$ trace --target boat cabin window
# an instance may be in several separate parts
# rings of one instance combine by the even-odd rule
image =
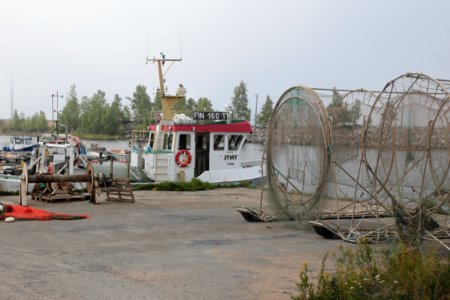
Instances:
[[[165,133],[164,136],[163,150],[172,150],[173,136],[173,134],[171,133]]]
[[[149,136],[148,145],[146,145],[152,149],[153,148],[154,140],[155,135],[154,132],[150,132]]]
[[[10,139],[11,141],[11,143],[18,144],[25,144],[27,145],[32,144],[32,137],[14,137]]]
[[[218,151],[219,150],[224,150],[225,146],[225,136],[222,134],[216,134],[218,135],[214,135],[214,150]]]
[[[241,135],[230,135],[228,138],[228,150],[235,150],[239,149],[241,143],[243,139],[243,136]]]
[[[191,149],[191,135],[189,134],[180,134],[179,137],[178,150],[182,149],[189,150]]]
[[[207,137],[204,135],[198,135],[196,141],[196,151],[208,151],[209,145]]]

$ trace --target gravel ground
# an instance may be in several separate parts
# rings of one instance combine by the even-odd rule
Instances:
[[[298,272],[305,262],[311,270],[317,271],[320,267],[323,256],[327,251],[334,251],[341,241],[324,239],[314,233],[311,228],[302,226],[295,222],[247,223],[234,208],[239,206],[258,207],[260,196],[259,190],[237,188],[195,192],[178,192],[144,191],[135,192],[136,203],[107,202],[96,206],[87,202],[47,203],[29,200],[31,206],[56,212],[89,215],[90,219],[70,221],[19,221],[12,223],[0,223],[0,299],[289,299],[295,288]],[[1,197],[0,202],[18,203],[18,197]]]

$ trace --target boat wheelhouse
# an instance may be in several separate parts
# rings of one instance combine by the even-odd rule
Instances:
[[[182,59],[167,59],[163,57],[158,59],[154,58],[150,61],[157,64],[160,84],[159,90],[162,106],[162,112],[156,115],[156,123],[149,126],[147,131],[133,131],[131,145],[131,157],[130,166],[142,169],[151,180],[159,182],[164,181],[189,181],[195,178],[205,182],[218,183],[229,183],[260,180],[262,173],[261,161],[245,162],[241,161],[241,151],[248,135],[253,132],[249,122],[245,120],[230,120],[230,112],[193,112],[192,117],[188,117],[184,114],[176,114],[176,102],[185,100],[185,89],[180,85],[183,89],[174,96],[167,95],[165,83],[163,76],[163,65],[167,62],[173,63]]]
[[[155,181],[189,181],[196,177],[202,181],[216,183],[250,181],[261,177],[261,167],[241,160],[241,151],[247,137],[252,131],[250,123],[244,120],[236,120],[228,122],[218,121],[201,124],[194,124],[152,125],[148,127],[149,131],[133,131],[134,143],[131,155],[131,166],[137,166],[142,168],[149,178]]]

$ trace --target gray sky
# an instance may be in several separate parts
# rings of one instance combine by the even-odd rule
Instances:
[[[450,1],[442,0],[419,1],[413,0],[277,0],[207,0],[115,1],[79,0],[73,1],[53,0],[1,0],[0,6],[0,118],[10,118],[10,83],[13,76],[15,108],[29,116],[42,109],[51,120],[51,94],[58,91],[65,96],[71,85],[76,84],[78,96],[91,96],[98,90],[104,90],[110,102],[116,93],[122,96],[124,104],[130,104],[124,97],[131,96],[137,84],[145,84],[152,98],[157,86],[155,66],[145,64],[148,31],[148,53],[151,58],[163,51],[167,57],[179,57],[181,32],[183,62],[172,67],[167,78],[169,91],[174,91],[181,81],[188,90],[187,96],[192,98],[207,97],[212,100],[215,109],[221,110],[233,95],[233,89],[242,80],[247,83],[250,106],[254,115],[255,95],[259,94],[259,108],[268,94],[275,102],[288,87],[299,84],[315,87],[364,88],[381,90],[388,81],[406,72],[419,71],[438,78],[450,78]],[[65,98],[59,102],[62,109]]]

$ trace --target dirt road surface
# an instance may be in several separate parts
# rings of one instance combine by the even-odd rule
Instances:
[[[107,202],[99,205],[82,202],[48,203],[30,200],[31,206],[56,212],[89,215],[90,219],[70,221],[17,221],[13,223],[0,223],[0,299],[289,299],[291,293],[295,293],[295,283],[298,279],[298,270],[307,262],[311,270],[317,271],[326,252],[336,250],[341,241],[324,239],[314,233],[309,227],[301,226],[296,222],[247,223],[234,208],[240,206],[259,207],[260,190],[236,188],[196,192],[178,192],[144,191],[135,192],[136,203]],[[18,203],[18,197],[1,196],[0,202]]]

